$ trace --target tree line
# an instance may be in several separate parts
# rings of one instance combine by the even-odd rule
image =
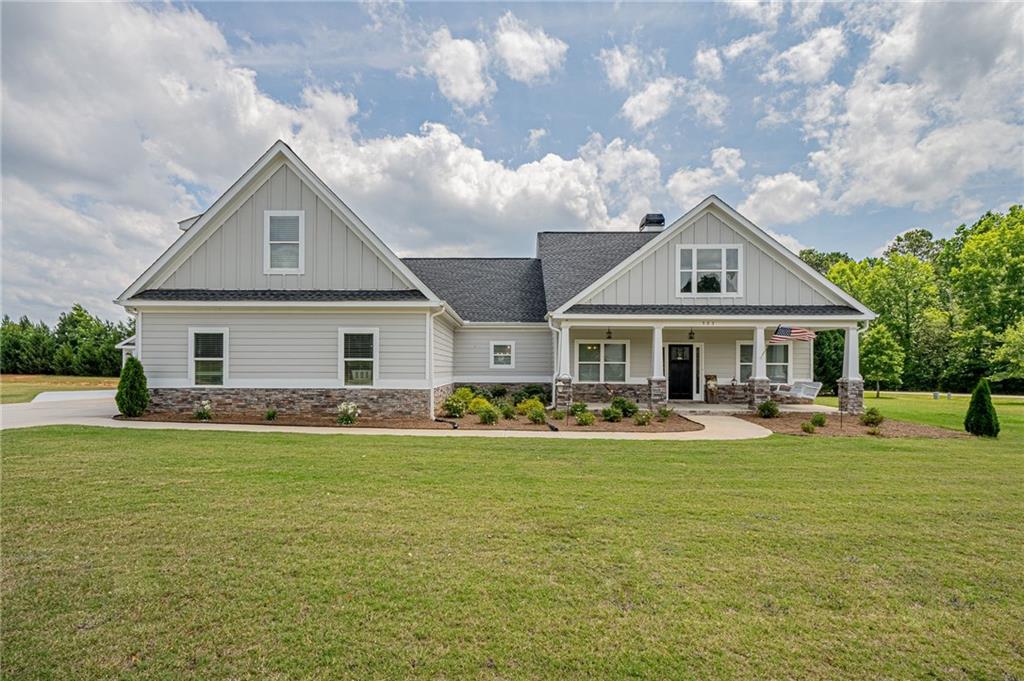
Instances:
[[[858,261],[841,252],[800,251],[800,258],[880,315],[861,338],[861,372],[869,386],[912,390],[970,392],[981,377],[990,377],[997,392],[1024,392],[1024,207],[1015,204],[1005,213],[990,211],[972,225],[960,225],[949,239],[936,239],[927,229],[914,229],[896,236],[880,257],[869,257]],[[832,390],[841,374],[844,336],[840,330],[819,333],[814,347],[815,377]]]
[[[121,370],[121,351],[114,346],[134,333],[134,321],[113,323],[90,314],[76,302],[69,311],[61,314],[57,323],[52,329],[42,322],[34,323],[24,316],[16,322],[5,315],[0,326],[0,372],[18,374],[44,374],[98,376],[118,376]]]

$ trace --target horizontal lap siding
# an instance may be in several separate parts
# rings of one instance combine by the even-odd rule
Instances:
[[[549,378],[553,375],[552,336],[551,331],[546,328],[522,329],[512,328],[505,329],[499,328],[480,329],[462,328],[455,331],[455,377],[492,377],[495,382],[506,380],[510,376],[530,376]],[[514,369],[490,369],[490,345],[491,341],[515,341]]]
[[[296,313],[211,311],[207,312],[146,312],[143,316],[143,362],[150,379],[188,379],[188,331],[190,327],[229,328],[229,371],[231,379],[304,379],[329,380],[337,378],[338,327],[379,329],[379,377],[383,380],[423,380],[425,376],[425,321],[423,313]]]
[[[434,355],[434,385],[440,385],[451,383],[454,379],[455,364],[454,359],[454,330],[452,325],[438,318],[434,322],[434,337],[433,341]]]

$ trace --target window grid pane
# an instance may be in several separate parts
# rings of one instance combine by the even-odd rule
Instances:
[[[604,366],[604,378],[605,382],[625,382],[625,363],[606,363]]]
[[[270,216],[269,221],[269,237],[271,242],[298,242],[300,239],[300,223],[298,214],[293,216]]]
[[[194,357],[199,358],[207,358],[222,359],[224,355],[224,337],[223,333],[194,333]]]
[[[697,275],[697,293],[721,293],[721,273],[717,271],[712,272],[698,271]]]
[[[714,269],[719,270],[722,268],[722,253],[721,249],[697,249],[697,268],[701,270],[710,270]]]
[[[347,359],[373,359],[373,334],[365,333],[346,333],[344,336],[344,357]]]
[[[604,345],[604,358],[606,362],[625,362],[626,353],[625,352],[625,344],[617,343],[609,343]]]
[[[595,363],[579,363],[579,370],[580,380],[586,382],[596,382],[600,381],[600,365]]]
[[[579,362],[599,362],[601,358],[600,351],[600,344],[584,344],[579,346]]]
[[[739,382],[745,382],[749,380],[752,374],[752,364],[740,364],[740,373]]]
[[[739,270],[738,259],[738,249],[730,248],[726,250],[726,270]]]
[[[269,247],[270,249],[270,267],[274,269],[298,268],[299,264],[299,245],[296,243],[271,243]]]
[[[692,293],[692,271],[688,270],[684,270],[680,272],[680,292],[685,293]]]
[[[769,345],[767,348],[766,357],[766,361],[770,363],[788,363],[788,357],[789,345]]]
[[[766,368],[768,377],[771,383],[788,383],[788,369],[786,364],[768,364]]]
[[[223,360],[196,360],[194,368],[194,380],[196,385],[223,385]]]
[[[346,360],[344,367],[344,383],[347,385],[373,385],[373,360]]]
[[[753,346],[749,344],[744,344],[740,346],[740,359],[741,363],[748,363],[748,364],[753,362]]]

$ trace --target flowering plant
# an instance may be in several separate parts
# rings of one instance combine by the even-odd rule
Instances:
[[[351,425],[355,423],[361,412],[356,403],[352,402],[343,402],[337,405],[337,422],[342,425]]]
[[[212,404],[210,400],[203,400],[195,406],[194,417],[198,420],[208,421],[212,419]]]

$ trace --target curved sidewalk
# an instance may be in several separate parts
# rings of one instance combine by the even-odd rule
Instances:
[[[703,425],[704,430],[673,433],[638,433],[519,431],[453,430],[429,430],[374,428],[342,428],[277,425],[273,426],[217,423],[185,422],[181,423],[116,420],[112,418],[117,412],[113,399],[80,399],[52,400],[23,404],[3,405],[0,409],[0,430],[52,425],[74,425],[125,428],[290,433],[326,435],[385,435],[439,437],[477,437],[577,439],[654,440],[682,441],[755,439],[770,436],[771,431],[748,421],[725,415],[686,415],[690,419]]]

